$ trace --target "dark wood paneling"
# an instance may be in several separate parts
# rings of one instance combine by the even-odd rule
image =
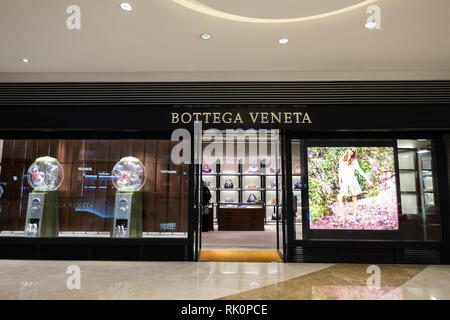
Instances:
[[[147,177],[146,184],[142,187],[143,197],[143,231],[146,232],[155,231],[155,230],[159,231],[159,226],[156,230],[156,194],[155,196],[156,188],[156,173],[157,145],[157,141],[145,141],[145,150],[144,165],[146,169]]]
[[[14,140],[13,160],[15,162],[21,162],[23,163],[25,159],[26,148],[27,144],[27,140]]]

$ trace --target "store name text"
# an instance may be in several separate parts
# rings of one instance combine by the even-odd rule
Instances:
[[[228,124],[244,123],[241,113],[223,112],[183,112],[185,113],[171,112],[171,123],[174,124],[180,123],[187,124],[196,121],[201,121],[206,124],[210,123],[217,124],[223,123]],[[307,112],[248,112],[250,119],[253,124],[259,123],[260,124],[311,124],[312,120]]]

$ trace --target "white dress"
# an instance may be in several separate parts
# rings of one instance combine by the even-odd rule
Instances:
[[[361,187],[360,186],[355,175],[355,170],[359,172],[367,181],[370,178],[364,173],[359,164],[356,158],[351,165],[350,165],[341,158],[339,162],[339,176],[340,190],[339,194],[343,196],[347,196],[358,195],[362,193]]]

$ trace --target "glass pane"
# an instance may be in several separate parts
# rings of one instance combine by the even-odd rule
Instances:
[[[416,192],[416,187],[417,179],[416,172],[400,172],[400,190],[403,192]]]
[[[419,212],[418,205],[418,200],[417,195],[413,194],[402,194],[401,197],[402,206],[402,210],[403,214],[416,214]]]
[[[0,222],[0,235],[35,236],[49,236],[72,237],[76,236],[107,237],[115,236],[126,237],[187,237],[189,197],[189,165],[174,165],[170,160],[170,151],[174,143],[168,140],[138,140],[54,139],[40,140],[30,139],[28,140],[2,140],[0,183],[2,188]],[[64,177],[61,187],[43,189],[45,185],[39,186],[40,180],[53,179],[53,171],[41,169],[28,172],[30,167],[34,163],[49,165],[50,170],[57,170],[53,164],[60,163]],[[127,165],[118,167],[120,171],[113,171],[117,163],[126,156]],[[53,217],[52,225],[42,217]],[[42,206],[36,205],[39,200]]]
[[[293,187],[292,185],[293,193],[293,206],[295,211],[293,224],[294,224],[295,233],[296,239],[301,240],[303,239],[302,228],[302,190],[301,153],[301,144],[300,140],[292,140],[291,149],[292,147],[292,179]]]
[[[402,151],[398,153],[399,165],[399,169],[416,169],[414,153],[414,151]]]
[[[422,139],[416,140],[398,140],[399,154],[399,164],[402,156],[408,155],[407,161],[403,161],[403,166],[408,161],[409,165],[405,167],[411,171],[400,172],[401,187],[401,191],[415,191],[417,194],[401,194],[402,209],[406,226],[402,239],[409,240],[441,240],[440,211],[439,204],[435,202],[435,192],[437,192],[435,185],[437,176],[433,164],[433,145],[432,140]],[[413,173],[419,189],[412,190],[413,178]],[[410,159],[417,159],[417,164],[412,168]]]

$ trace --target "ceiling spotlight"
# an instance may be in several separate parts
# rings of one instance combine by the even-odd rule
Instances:
[[[365,24],[365,28],[372,30],[376,27],[377,23],[376,25],[376,22],[369,22]]]
[[[24,58],[21,60],[25,63],[29,63],[29,59],[28,58]]]
[[[132,6],[128,3],[124,2],[120,4],[120,6],[123,10],[127,11],[131,11],[132,10]]]
[[[211,38],[212,36],[211,35],[207,33],[203,33],[202,35],[201,33],[201,38],[205,40],[207,40]]]
[[[286,38],[281,38],[283,39],[279,39],[278,42],[280,44],[284,44],[288,43],[288,39]]]

